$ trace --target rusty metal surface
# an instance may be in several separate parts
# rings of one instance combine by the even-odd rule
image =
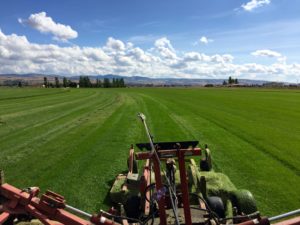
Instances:
[[[40,220],[44,224],[54,224],[87,225],[91,224],[91,223],[64,210],[65,206],[65,202],[63,197],[53,192],[48,191],[43,195],[41,199],[36,197],[39,191],[39,188],[33,188],[25,191],[17,188],[8,184],[4,184],[0,186],[0,195],[8,200],[2,203],[2,211],[3,211],[12,215],[23,215],[29,214]],[[32,192],[29,191],[32,190]]]
[[[191,215],[192,223],[195,224],[203,224],[207,223],[206,218],[205,220],[204,216],[206,213],[205,211],[201,211],[196,209],[191,208]],[[175,223],[175,218],[172,209],[167,209],[169,210],[166,210],[167,221],[167,225],[174,225]],[[185,221],[184,212],[183,208],[179,208],[178,211],[179,216],[178,216],[180,224],[185,224]],[[159,225],[160,223],[160,222],[159,218],[155,218],[154,223],[154,225]],[[195,206],[193,207],[197,207],[199,206]]]

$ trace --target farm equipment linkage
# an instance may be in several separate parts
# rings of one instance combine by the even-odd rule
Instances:
[[[49,190],[38,199],[39,187],[32,187],[21,190],[4,182],[3,170],[1,171],[0,188],[0,224],[38,224],[57,225],[61,224],[72,225],[157,225],[181,224],[190,225],[194,224],[205,225],[231,224],[248,225],[266,225],[281,220],[275,225],[293,225],[300,224],[300,216],[292,218],[292,216],[300,213],[300,209],[270,218],[262,217],[257,209],[255,199],[249,191],[236,189],[227,176],[213,171],[210,151],[206,145],[204,149],[198,148],[198,141],[171,142],[164,142],[154,143],[143,114],[139,114],[149,139],[149,143],[141,143],[135,145],[142,151],[135,153],[133,146],[131,146],[127,163],[128,167],[128,174],[118,174],[110,191],[110,198],[115,207],[106,212],[101,210],[98,214],[90,214],[66,204],[64,197]],[[200,165],[195,164],[194,156],[200,156]],[[139,169],[138,160],[145,160],[144,166]]]

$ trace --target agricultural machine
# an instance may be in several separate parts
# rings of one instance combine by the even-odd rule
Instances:
[[[144,114],[138,114],[145,128],[150,143],[135,144],[140,151],[136,153],[131,145],[127,162],[128,170],[127,174],[118,174],[110,191],[111,202],[115,205],[108,211],[102,211],[93,215],[66,204],[64,197],[49,190],[39,198],[39,188],[35,187],[27,188],[22,190],[4,182],[4,176],[1,171],[0,188],[0,224],[37,224],[58,225],[62,224],[87,225],[167,225],[171,224],[200,225],[236,224],[243,225],[267,225],[277,221],[276,225],[293,225],[300,224],[300,216],[292,217],[300,213],[300,209],[270,218],[262,217],[257,209],[255,199],[249,191],[236,189],[227,176],[213,171],[210,151],[206,145],[204,149],[198,148],[198,141],[164,142],[155,143],[148,129]],[[138,161],[146,161],[143,165]],[[197,156],[200,162],[196,163]]]

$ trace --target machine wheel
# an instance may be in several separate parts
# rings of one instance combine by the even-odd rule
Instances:
[[[231,201],[233,206],[237,208],[239,214],[241,215],[243,213],[247,215],[248,214],[250,214],[256,212],[257,210],[256,202],[253,196],[250,191],[246,190],[238,190],[231,193]]]
[[[210,196],[212,197],[208,197],[206,201],[207,201],[207,203],[211,210],[217,214],[219,218],[224,218],[225,216],[225,208],[223,202],[221,198],[216,196]]]
[[[141,200],[139,196],[130,196],[127,200],[124,206],[124,207],[127,217],[132,218],[138,219],[140,215],[140,204]]]
[[[212,163],[210,151],[208,148],[206,148],[204,154],[205,154],[205,158],[201,159],[200,164],[200,169],[203,171],[210,171],[212,168]]]

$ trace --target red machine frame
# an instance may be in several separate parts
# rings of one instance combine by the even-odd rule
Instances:
[[[157,151],[157,155],[150,152],[141,152],[136,154],[138,160],[142,160],[149,159],[153,162],[155,178],[156,186],[156,190],[158,191],[164,188],[162,181],[159,155],[166,155],[170,156],[171,155],[178,158],[179,167],[181,184],[182,198],[184,207],[184,211],[185,219],[187,225],[191,225],[192,224],[190,208],[188,189],[187,177],[185,169],[185,155],[193,156],[197,156],[201,155],[201,148],[195,148],[193,149],[175,149],[171,150]],[[164,197],[158,200],[159,210],[160,221],[161,225],[166,225],[165,202]]]

